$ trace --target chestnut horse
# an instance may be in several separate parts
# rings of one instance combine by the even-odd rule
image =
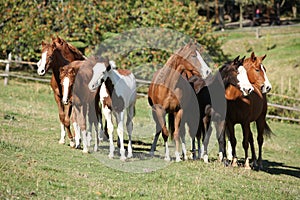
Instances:
[[[148,91],[148,102],[152,109],[153,118],[156,124],[156,131],[154,140],[151,149],[150,154],[153,155],[160,132],[162,132],[165,145],[165,160],[170,161],[168,144],[167,142],[170,130],[172,136],[174,137],[176,147],[175,152],[176,162],[180,161],[179,148],[179,141],[181,136],[182,142],[182,150],[185,160],[186,158],[186,152],[184,136],[184,123],[188,124],[191,137],[195,137],[198,125],[199,111],[197,105],[197,99],[194,91],[199,91],[205,85],[204,78],[210,75],[211,71],[201,56],[196,43],[192,43],[190,42],[176,52],[169,58],[164,67],[157,71],[154,75]],[[167,131],[165,117],[167,113],[169,115],[169,132],[168,130]],[[194,88],[191,87],[191,82]]]
[[[79,141],[80,137],[80,133],[82,133],[83,145],[83,152],[88,154],[88,148],[90,145],[90,138],[89,137],[92,132],[92,127],[94,124],[95,132],[95,138],[94,151],[97,151],[99,144],[98,125],[100,125],[100,131],[102,127],[101,111],[98,104],[99,102],[99,92],[91,92],[88,88],[88,84],[93,74],[92,67],[95,65],[96,61],[105,60],[102,58],[98,58],[92,57],[88,59],[83,61],[74,61],[68,65],[64,66],[60,71],[61,77],[62,91],[63,93],[62,102],[66,104],[71,101],[73,106],[72,111],[72,119],[73,123],[78,124],[78,126],[74,125],[75,132],[76,146],[77,148],[80,144]],[[88,115],[89,127],[88,125],[89,130],[87,132],[86,118]]]
[[[245,59],[244,64],[243,64],[246,69],[249,80],[254,88],[254,92],[246,97],[241,95],[240,91],[233,87],[226,89],[227,99],[227,108],[226,125],[226,129],[232,148],[232,154],[233,158],[232,165],[235,166],[237,165],[236,151],[236,139],[234,133],[234,125],[239,123],[242,127],[243,135],[243,146],[245,154],[245,168],[249,169],[250,167],[248,155],[248,150],[249,142],[251,147],[252,155],[253,166],[256,167],[256,158],[253,140],[253,135],[250,128],[250,123],[254,121],[256,122],[257,131],[258,135],[257,138],[259,149],[258,167],[262,170],[262,150],[263,140],[264,135],[270,136],[272,132],[266,121],[267,105],[267,101],[265,92],[269,92],[272,87],[266,76],[266,72],[262,62],[266,56],[256,57],[254,53],[252,53],[250,58]]]
[[[213,121],[216,128],[216,134],[219,144],[219,157],[222,162],[224,155],[226,158],[225,147],[225,135],[223,130],[225,125],[226,108],[225,89],[231,85],[237,87],[243,94],[245,96],[249,95],[253,90],[253,88],[248,79],[246,70],[243,66],[244,59],[245,57],[239,60],[239,56],[232,61],[224,64],[213,77],[209,78],[210,79],[205,81],[207,86],[203,87],[197,95],[198,102],[200,113],[200,117],[198,129],[196,137],[198,141],[198,158],[202,157],[207,164],[208,160],[207,149],[209,140],[212,130],[210,124],[211,121]],[[192,142],[192,147],[193,159],[197,158],[196,157],[195,146],[195,138]],[[203,150],[201,150],[200,145],[200,138],[202,138]]]
[[[130,158],[132,157],[132,146],[131,137],[133,129],[133,121],[135,107],[136,97],[136,81],[134,75],[128,70],[117,70],[112,68],[116,66],[113,61],[105,62],[99,60],[93,68],[93,75],[89,83],[89,88],[92,92],[104,82],[101,87],[100,92],[101,101],[104,115],[107,121],[107,125],[109,137],[110,147],[109,158],[113,158],[114,156],[113,132],[112,113],[115,115],[117,123],[117,131],[120,143],[120,160],[126,160],[123,136],[124,129],[123,126],[125,110],[127,111],[127,117],[126,126],[129,140],[128,145],[128,152],[127,157]],[[109,96],[112,98],[109,98],[110,102],[106,100]]]
[[[50,69],[52,69],[52,75],[50,83],[52,89],[54,93],[55,100],[58,106],[59,116],[61,123],[61,136],[59,141],[60,145],[65,143],[65,128],[66,128],[70,142],[70,146],[74,147],[75,145],[73,141],[73,136],[70,129],[70,124],[71,104],[64,105],[61,100],[62,96],[62,88],[60,82],[60,76],[59,69],[64,66],[76,59],[79,60],[84,60],[85,58],[80,51],[73,46],[62,39],[58,37],[56,38],[52,38],[52,43],[48,43],[42,42],[42,56],[41,60],[37,63],[38,67],[37,73],[41,76],[44,76],[46,72]]]

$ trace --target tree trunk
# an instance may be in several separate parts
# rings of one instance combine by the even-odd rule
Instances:
[[[239,5],[240,11],[239,20],[240,24],[240,28],[244,27],[243,26],[243,8],[242,4]]]
[[[209,4],[209,0],[205,0],[206,12],[206,18],[208,22],[210,19],[210,11]]]
[[[215,0],[215,20],[216,24],[220,24],[219,15],[219,9],[218,0]]]

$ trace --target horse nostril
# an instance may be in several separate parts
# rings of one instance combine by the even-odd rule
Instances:
[[[249,90],[248,88],[248,94],[253,93],[251,92],[253,91],[251,87]]]

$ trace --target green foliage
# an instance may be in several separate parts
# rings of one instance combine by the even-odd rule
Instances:
[[[211,34],[212,30],[212,25],[197,13],[198,8],[196,3],[193,1],[183,3],[177,0],[173,1],[164,0],[160,1],[152,0],[148,1],[134,0],[120,1],[115,0],[109,1],[94,1],[90,0],[84,1],[71,0],[59,1],[1,1],[0,3],[0,10],[3,15],[0,22],[0,31],[2,38],[0,49],[0,57],[5,57],[8,52],[21,56],[23,60],[30,60],[35,61],[39,59],[41,49],[40,45],[42,40],[49,40],[51,36],[59,35],[68,41],[85,49],[85,55],[91,55],[98,45],[103,41],[119,33],[137,28],[155,27],[172,29],[197,40],[202,45],[208,50],[216,61],[224,60],[225,57],[222,52],[220,43],[217,38]],[[168,55],[164,52],[142,49],[132,53],[127,58],[135,65],[141,65],[144,61],[164,63]],[[138,52],[139,57],[135,56]],[[123,65],[127,64],[124,60]]]

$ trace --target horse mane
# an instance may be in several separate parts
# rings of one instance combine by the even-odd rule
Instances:
[[[62,47],[67,48],[68,48],[70,52],[71,52],[74,57],[74,60],[84,60],[86,59],[84,55],[83,55],[81,51],[79,51],[76,47],[71,44],[67,42],[63,39],[57,36],[57,37],[52,39],[53,42],[55,43],[59,43]]]

